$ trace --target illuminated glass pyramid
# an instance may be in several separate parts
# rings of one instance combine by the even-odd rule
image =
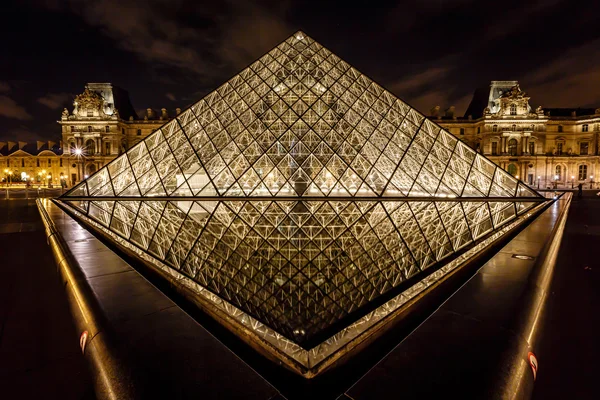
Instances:
[[[540,196],[300,31],[63,196],[61,201],[145,258],[181,277],[232,319],[260,337],[275,337],[304,364],[302,352],[314,348],[366,314],[408,280],[434,266],[441,265],[459,250],[497,229],[535,205]]]

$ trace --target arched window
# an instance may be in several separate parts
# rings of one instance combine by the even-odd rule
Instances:
[[[508,143],[508,149],[509,155],[514,156],[518,155],[517,154],[517,140],[515,139],[510,139]]]
[[[517,131],[516,125],[514,123],[512,126],[512,131]]]
[[[91,155],[96,153],[95,144],[93,140],[88,140],[86,143],[86,153]]]
[[[517,174],[517,167],[513,164],[509,164],[507,167],[507,172],[513,176],[516,176]]]
[[[561,165],[557,165],[555,168],[555,180],[560,181],[562,180],[562,177],[564,172]]]
[[[529,151],[530,155],[535,155],[535,142],[531,141],[529,143]]]
[[[583,180],[587,179],[587,165],[579,165],[578,174],[578,178],[580,181]]]
[[[510,115],[517,115],[517,108],[516,104],[511,104],[510,107]]]

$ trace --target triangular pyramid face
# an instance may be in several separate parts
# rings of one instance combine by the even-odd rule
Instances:
[[[90,196],[143,197],[167,196],[172,197],[205,196],[234,197],[262,196],[347,197],[382,196],[407,197],[506,197],[539,196],[501,169],[304,34],[298,32],[140,143],[80,184],[87,187]],[[80,197],[81,190],[77,186],[64,197]]]
[[[485,237],[537,204],[542,197],[311,39],[300,31],[63,196],[61,200],[86,218],[161,267],[165,266],[210,292],[229,304],[229,310],[261,322],[248,329],[266,326],[294,343],[309,348],[336,333],[340,323],[361,315],[375,300],[432,267],[444,265],[449,256]]]

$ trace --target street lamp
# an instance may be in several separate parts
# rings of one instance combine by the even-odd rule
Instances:
[[[540,184],[541,176],[537,176],[538,183],[537,186],[538,190],[540,188]]]
[[[77,147],[72,149],[71,153],[76,159],[77,172],[78,180],[81,181],[81,178],[83,174],[83,164],[81,160],[82,157],[85,157],[85,154],[82,148]],[[80,170],[80,163],[81,165],[81,173]]]
[[[9,185],[9,178],[11,174],[12,176],[12,171],[8,170],[10,169],[6,169],[4,170],[6,182],[6,187],[10,186]]]
[[[572,190],[574,187],[574,176],[571,176],[572,180]]]

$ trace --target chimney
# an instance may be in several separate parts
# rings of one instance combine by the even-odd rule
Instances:
[[[164,120],[168,119],[168,114],[166,108],[161,108],[161,119],[165,119]]]
[[[445,110],[445,116],[450,118],[454,118],[455,110],[455,106],[450,106],[449,108]]]
[[[181,108],[176,108],[176,115],[179,115],[181,112]]]
[[[151,108],[147,108],[147,115],[148,119],[152,118],[153,114],[153,112]]]
[[[437,117],[439,116],[440,106],[434,106],[434,107],[430,109],[430,115],[433,117]]]

